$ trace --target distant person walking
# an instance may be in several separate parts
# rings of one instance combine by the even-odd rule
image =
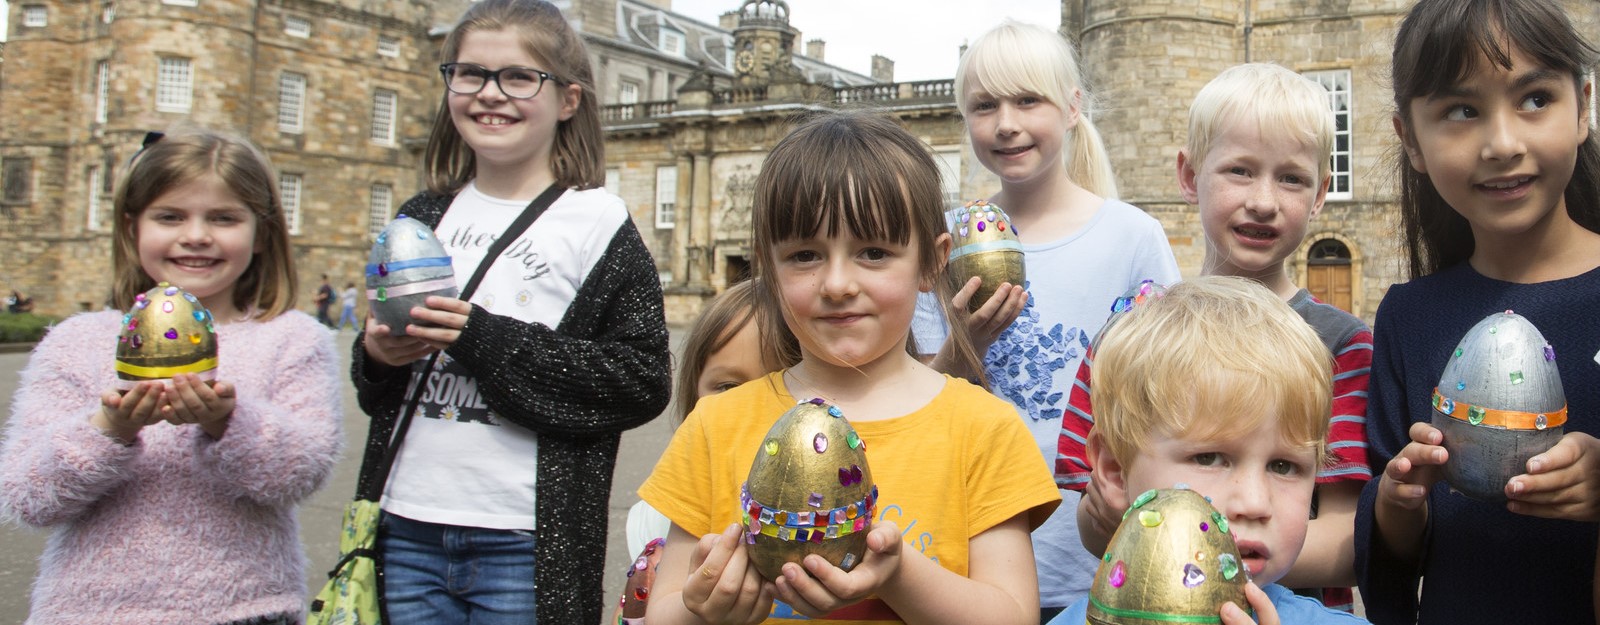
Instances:
[[[321,274],[321,283],[318,289],[315,297],[315,301],[317,308],[317,320],[325,326],[333,327],[334,323],[329,314],[330,309],[335,297],[335,293],[329,282],[329,278],[327,274]]]
[[[351,327],[359,332],[361,330],[361,326],[355,314],[355,309],[358,297],[358,293],[353,282],[347,282],[346,287],[342,294],[342,309],[341,316],[336,327],[341,330],[348,323]]]

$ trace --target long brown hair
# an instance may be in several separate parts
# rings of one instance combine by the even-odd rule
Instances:
[[[758,318],[758,310],[752,281],[746,280],[735,284],[711,300],[693,325],[685,342],[683,356],[676,385],[677,409],[676,415],[680,421],[686,418],[700,398],[698,382],[710,357],[725,347],[736,334]],[[787,361],[762,340],[762,365],[773,369],[791,366],[798,361]],[[762,328],[757,321],[758,335]]]
[[[945,273],[947,262],[935,245],[938,236],[947,233],[939,171],[927,147],[894,121],[882,115],[861,111],[819,113],[806,119],[774,147],[757,174],[752,223],[754,265],[757,273],[756,297],[763,310],[763,339],[787,362],[798,362],[800,355],[793,334],[783,321],[783,305],[774,267],[774,247],[785,241],[822,234],[834,236],[847,231],[858,238],[906,244],[914,240],[918,249],[917,263],[924,279],[935,285],[935,293],[950,323],[949,339],[958,364],[978,373],[980,384],[986,384],[982,365],[964,321],[966,313],[949,305],[952,292]],[[914,341],[907,340],[908,352],[917,353]]]
[[[1512,48],[1521,50],[1547,68],[1571,75],[1581,99],[1584,73],[1596,65],[1597,51],[1573,26],[1561,8],[1548,0],[1420,0],[1405,18],[1397,34],[1392,59],[1392,83],[1396,112],[1407,131],[1400,139],[1411,147],[1416,145],[1409,105],[1414,99],[1433,95],[1460,82],[1477,70],[1482,58],[1505,70],[1512,69]],[[1405,149],[1398,153],[1401,217],[1411,278],[1421,277],[1469,259],[1476,245],[1469,223],[1442,198],[1427,175],[1415,171]],[[1600,232],[1600,137],[1592,131],[1578,149],[1575,169],[1563,196],[1571,219],[1588,230]],[[1580,114],[1588,104],[1580,102]]]
[[[135,296],[157,285],[139,263],[137,219],[150,204],[172,190],[206,176],[217,176],[256,219],[255,242],[261,249],[237,281],[233,293],[233,306],[260,319],[271,319],[294,307],[298,281],[291,254],[287,227],[274,172],[266,156],[251,143],[240,137],[212,130],[184,128],[148,143],[135,157],[114,194],[113,282],[112,305],[124,311],[132,306]]]
[[[445,39],[441,52],[441,63],[451,63],[458,59],[462,42],[467,34],[480,31],[511,31],[520,36],[523,50],[547,67],[541,68],[555,76],[557,84],[578,85],[581,89],[580,101],[572,117],[557,123],[550,159],[551,169],[557,183],[564,187],[583,189],[601,187],[604,182],[604,149],[597,92],[585,44],[556,7],[545,0],[483,0],[473,4]],[[425,174],[429,190],[447,195],[457,193],[476,173],[476,157],[455,127],[447,103],[449,92],[440,84],[441,101],[424,154]]]

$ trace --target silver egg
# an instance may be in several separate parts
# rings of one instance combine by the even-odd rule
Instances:
[[[390,223],[378,237],[370,253],[366,271],[367,293],[373,315],[379,322],[389,326],[391,335],[403,336],[407,324],[416,324],[410,314],[412,307],[424,306],[427,296],[456,297],[459,293],[451,260],[437,236],[423,223],[401,215]]]
[[[1429,404],[1433,407],[1431,423],[1441,431],[1448,456],[1444,475],[1452,488],[1472,498],[1489,502],[1505,502],[1504,489],[1510,478],[1526,472],[1527,460],[1555,445],[1562,436],[1567,405],[1552,348],[1535,326],[1522,316],[1508,311],[1488,316],[1467,332],[1451,355]]]

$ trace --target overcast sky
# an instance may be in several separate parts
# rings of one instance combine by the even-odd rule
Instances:
[[[968,0],[788,0],[791,26],[800,31],[802,40],[823,39],[826,43],[825,59],[828,63],[863,74],[870,74],[870,57],[877,53],[895,61],[895,81],[911,81],[953,78],[962,42],[972,40],[1007,17],[1055,29],[1060,25],[1060,0],[990,0],[979,2]],[[673,11],[716,26],[720,14],[740,8],[743,0],[672,0]]]

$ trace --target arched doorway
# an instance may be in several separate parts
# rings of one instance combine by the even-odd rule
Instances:
[[[1353,312],[1353,277],[1351,253],[1348,247],[1341,241],[1329,238],[1320,240],[1310,247],[1307,256],[1306,288],[1316,298],[1347,312]]]

